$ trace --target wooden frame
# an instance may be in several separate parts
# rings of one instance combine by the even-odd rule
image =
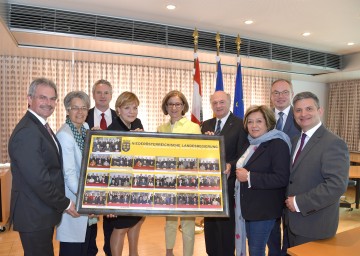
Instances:
[[[224,217],[229,216],[227,187],[227,176],[223,172],[226,168],[223,136],[195,135],[137,132],[102,131],[88,131],[85,146],[81,170],[76,207],[79,213],[86,214],[109,214],[133,216],[153,215],[170,216],[201,216]]]

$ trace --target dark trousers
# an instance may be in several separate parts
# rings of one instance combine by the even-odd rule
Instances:
[[[59,256],[95,256],[97,255],[89,252],[88,254],[90,236],[91,238],[91,233],[92,229],[89,225],[86,232],[85,241],[81,243],[82,242],[60,242],[59,252]]]
[[[285,219],[284,212],[283,215],[282,219],[281,218],[276,219],[274,226],[272,230],[269,238],[267,244],[269,250],[268,251],[268,256],[277,256],[281,255],[282,256],[286,256],[287,254],[287,249],[289,246],[287,231],[286,226],[284,219]],[[283,240],[281,244],[281,240],[281,220],[282,220],[283,228]]]
[[[301,236],[294,234],[288,226],[287,229],[288,239],[289,243],[289,247],[293,247],[299,245],[309,242],[314,241],[315,239],[307,237]]]
[[[103,249],[105,253],[106,256],[112,256],[111,251],[110,243],[110,239],[114,226],[113,221],[116,219],[110,218],[105,217],[107,216],[103,216],[103,223],[104,241],[104,245]],[[89,240],[89,251],[90,255],[95,255],[98,251],[97,245],[96,244],[97,228],[97,224],[95,224],[91,226],[92,228],[92,232],[91,236]]]
[[[53,244],[52,239],[53,241],[54,228],[52,227],[41,230],[33,232],[19,232],[21,241],[23,248],[24,252],[24,256],[54,256]]]

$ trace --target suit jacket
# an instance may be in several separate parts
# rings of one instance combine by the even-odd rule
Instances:
[[[292,139],[297,136],[300,136],[301,132],[301,129],[294,119],[293,108],[294,107],[291,107],[287,118],[284,126],[283,131],[285,133],[289,136],[290,139]]]
[[[87,118],[86,118],[85,122],[87,122],[89,126],[90,129],[94,127],[94,108],[90,108],[92,109],[89,109]],[[111,110],[112,120],[116,119],[117,118],[117,114],[115,110],[111,109],[109,110]]]
[[[237,117],[231,112],[228,118],[221,131],[220,135],[224,135],[225,147],[225,159],[227,163],[237,160],[241,155],[241,151],[244,147],[247,142],[247,135],[244,129],[243,120]],[[201,129],[202,134],[208,131],[213,132],[215,128],[216,122],[216,118],[212,118],[203,122]],[[229,178],[231,177],[235,177],[235,168],[231,173]]]
[[[76,141],[69,125],[65,123],[58,131],[56,135],[61,145],[63,157],[63,171],[65,179],[65,195],[70,199],[75,202],[76,200],[76,195],[78,191],[78,185],[80,177],[80,173],[82,158],[82,153]],[[87,215],[74,218],[70,215],[65,212],[62,217],[61,221],[57,228],[56,239],[62,242],[84,242],[87,228],[88,224],[88,217]],[[88,129],[88,126],[85,122],[84,127]]]
[[[349,155],[347,147],[344,141],[334,134],[329,131],[322,125],[316,131],[306,144],[295,163],[290,169],[290,179],[287,194],[290,196],[296,196],[296,202],[301,212],[294,212],[286,211],[290,229],[294,234],[315,239],[323,239],[331,237],[335,235],[338,226],[339,216],[339,200],[341,195],[346,191],[348,178],[349,166]],[[295,150],[297,140],[295,139],[292,145],[292,157]]]
[[[63,212],[70,205],[70,200],[65,197],[64,180],[62,169],[62,162],[61,145],[57,140],[58,148],[55,143],[56,137],[52,138],[42,123],[33,114],[28,111],[16,126],[9,140],[9,153],[11,161],[11,169],[13,178],[12,183],[10,218],[14,225],[14,230],[22,232],[31,232],[52,227],[59,223]]]
[[[289,172],[290,151],[288,145],[282,139],[275,139],[261,143],[247,162],[244,168],[250,171],[250,176],[251,188],[248,188],[248,182],[240,182],[241,206],[241,211],[245,220],[265,220],[279,218],[282,214],[284,206],[286,187],[288,183],[290,171]],[[242,151],[245,152],[247,147]]]

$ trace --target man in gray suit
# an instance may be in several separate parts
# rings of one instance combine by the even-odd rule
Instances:
[[[271,103],[273,104],[274,108],[275,115],[277,122],[276,128],[282,131],[288,135],[290,139],[300,135],[301,129],[295,121],[294,119],[293,108],[291,105],[291,100],[293,97],[293,87],[291,82],[287,80],[283,79],[278,79],[272,83],[271,88]],[[283,242],[281,248],[281,218],[278,218],[275,223],[267,243],[269,251],[268,252],[268,256],[273,256],[286,255],[288,245],[287,237],[284,220],[283,223]]]
[[[348,178],[349,166],[349,153],[345,142],[322,125],[320,118],[323,114],[323,110],[320,106],[317,96],[310,92],[303,92],[296,95],[293,100],[294,112],[294,116],[296,121],[302,129],[301,140],[297,139],[293,140],[293,144],[291,157],[290,179],[287,194],[288,196],[285,202],[287,207],[286,216],[287,228],[290,248],[291,247],[315,240],[333,237],[336,233],[339,220],[339,206],[340,196],[346,191]]]

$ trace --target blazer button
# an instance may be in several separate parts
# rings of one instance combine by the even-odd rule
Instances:
[[[288,182],[291,184],[294,182],[290,181]]]

